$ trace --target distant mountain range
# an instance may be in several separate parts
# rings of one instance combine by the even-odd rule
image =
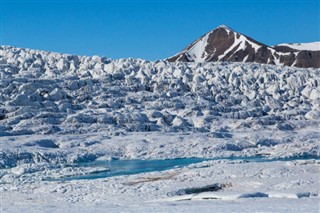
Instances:
[[[281,65],[296,67],[307,67],[320,68],[320,42],[305,43],[297,44],[281,44],[274,46],[269,46],[255,40],[247,36],[237,32],[224,25],[222,25],[202,36],[180,52],[166,60],[170,62],[175,62],[179,61],[186,62],[214,62],[218,61],[239,62],[252,62],[268,64]]]

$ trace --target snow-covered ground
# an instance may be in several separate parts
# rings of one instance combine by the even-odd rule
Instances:
[[[209,161],[193,165],[186,168],[126,176],[122,176],[92,180],[54,182],[31,180],[31,174],[16,179],[9,183],[2,184],[1,189],[3,194],[2,203],[3,212],[20,212],[26,209],[31,212],[90,212],[94,210],[94,212],[178,212],[182,211],[193,212],[197,209],[206,212],[255,212],[319,212],[319,161],[300,161],[265,163],[247,163],[243,161],[234,162],[224,161]],[[204,192],[192,195],[181,195],[181,190],[188,188],[209,186],[208,185],[216,184],[221,188],[214,192]]]
[[[23,212],[26,208],[30,212],[190,212],[198,211],[209,212],[213,210],[220,212],[318,212],[320,176],[319,164],[320,148],[320,69],[303,69],[279,66],[244,63],[170,63],[162,61],[150,62],[138,59],[128,59],[112,60],[96,56],[90,57],[61,54],[2,46],[0,50],[0,178],[1,212]],[[180,168],[154,172],[95,179],[64,181],[48,181],[53,179],[99,172],[109,168],[74,166],[80,163],[117,159],[164,159],[197,157],[202,158],[227,157],[231,156],[264,156],[271,160],[264,162],[254,162],[243,160],[210,160]],[[185,192],[196,189],[194,193]],[[292,160],[277,161],[288,158]]]
[[[289,47],[293,49],[300,50],[319,51],[320,49],[320,42],[310,42],[308,43],[289,43],[279,44],[276,46],[285,46]]]

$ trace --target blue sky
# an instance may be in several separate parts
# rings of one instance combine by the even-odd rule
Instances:
[[[123,58],[127,57],[142,58],[149,60],[163,59],[176,53],[202,35],[220,25],[224,24],[263,43],[270,45],[289,42],[305,42],[320,41],[320,0],[272,0],[268,1],[248,0],[237,1],[233,0],[189,0],[185,1],[179,0],[122,0],[118,1],[98,0],[55,0],[1,0],[1,44],[13,46],[84,55],[102,55],[111,58]]]

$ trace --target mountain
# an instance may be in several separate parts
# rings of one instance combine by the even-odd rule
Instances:
[[[247,36],[237,32],[224,25],[222,25],[204,35],[195,41],[183,50],[175,55],[165,60],[172,62],[180,61],[187,62],[213,62],[218,61],[241,62],[253,62],[267,64],[282,65],[296,67],[309,67],[320,68],[320,42],[301,44],[282,44],[274,46],[269,46],[255,40]]]

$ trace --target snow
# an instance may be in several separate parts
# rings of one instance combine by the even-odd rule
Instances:
[[[32,181],[32,174],[18,177],[18,181],[12,178],[12,182],[1,186],[4,193],[2,209],[6,212],[20,212],[24,207],[33,212],[40,212],[45,209],[49,212],[86,212],[96,207],[100,211],[108,209],[114,212],[124,211],[129,212],[146,212],[152,209],[161,212],[181,212],[183,208],[187,212],[192,212],[195,204],[198,209],[206,212],[210,209],[217,208],[217,212],[230,211],[253,212],[257,211],[298,212],[302,210],[309,212],[318,212],[319,190],[317,175],[319,169],[316,164],[296,165],[284,162],[264,163],[237,163],[209,161],[187,169],[177,169],[161,172],[155,172],[136,175],[122,176],[92,180],[84,180],[60,182],[38,181]],[[193,187],[200,187],[219,182],[226,187],[219,191],[177,196],[170,196],[181,189]]]
[[[189,51],[188,49],[187,55],[188,59],[195,62],[203,62],[205,61],[208,54],[205,49],[208,43],[207,41],[209,36],[209,34],[206,34],[204,37],[200,38],[200,40],[195,43]]]
[[[319,198],[320,114],[319,110],[320,98],[320,69],[287,67],[252,63],[169,63],[164,61],[150,62],[139,59],[125,59],[113,60],[102,57],[79,56],[1,46],[0,51],[0,181],[1,211],[6,212],[60,212],[191,212],[198,211],[209,212],[213,209],[218,212],[319,212]],[[119,159],[169,159],[190,157],[217,158],[184,167],[138,174],[69,181],[48,181],[53,179],[98,173],[110,169],[103,167],[82,167],[81,163]],[[203,188],[214,184],[221,186],[215,191],[204,191],[200,193],[182,194],[186,189]],[[268,160],[264,162],[252,162],[249,157],[265,156]],[[227,160],[232,157],[244,157],[244,160]],[[199,45],[197,51],[204,47]]]
[[[276,45],[278,46],[286,46],[293,49],[300,50],[318,51],[320,51],[320,42],[312,42],[308,43],[286,43]]]
[[[216,28],[222,28],[226,30],[229,36],[230,32],[233,32],[234,30],[225,25],[220,25]]]

